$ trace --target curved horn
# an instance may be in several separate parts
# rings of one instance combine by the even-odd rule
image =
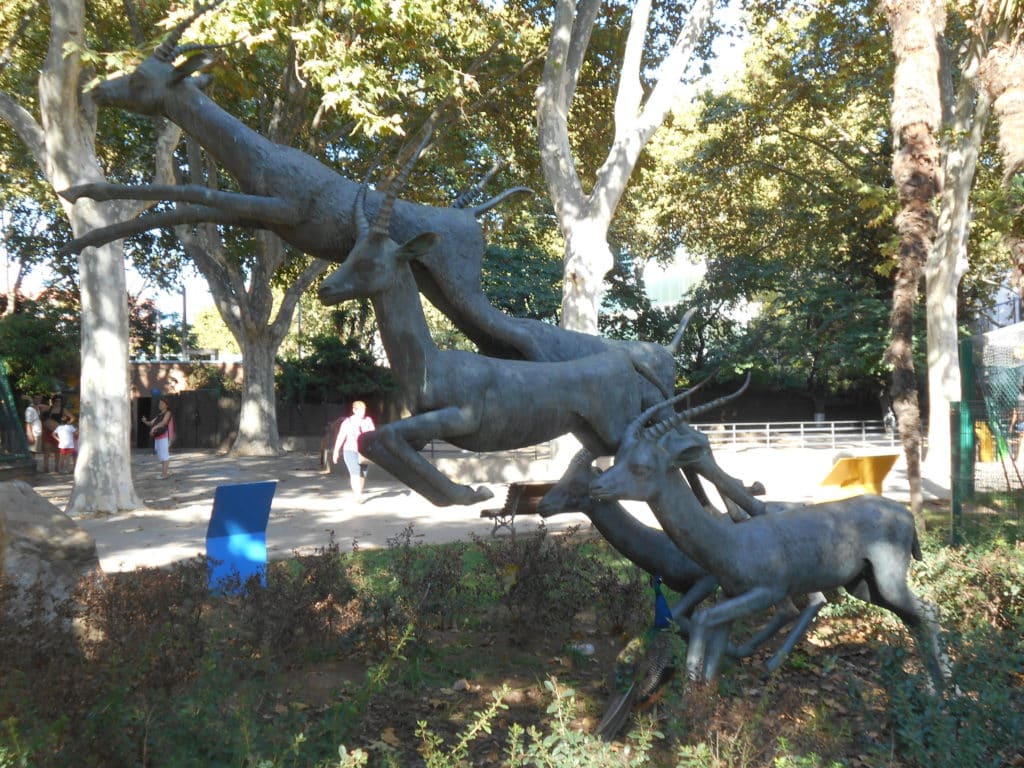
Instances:
[[[199,17],[221,4],[222,0],[215,0],[215,2],[198,7],[193,14],[180,22],[169,31],[153,53],[153,57],[164,62],[172,62],[183,51],[177,45],[183,34]]]
[[[683,411],[675,413],[648,428],[644,434],[656,439],[670,431],[677,428],[680,424],[688,422],[693,416],[700,415],[723,405],[739,397],[748,387],[751,380],[751,372],[748,371],[745,381],[737,391],[719,398]]]
[[[667,348],[674,355],[678,353],[682,337],[692,317],[696,313],[697,308],[693,307],[684,314],[681,320],[680,325],[673,339]]]
[[[388,235],[390,218],[395,200],[398,194],[408,177],[412,169],[432,135],[434,125],[433,120],[428,120],[424,136],[416,150],[412,154],[399,173],[388,187],[384,200],[379,208],[372,227],[372,231],[379,234]]]
[[[704,386],[716,374],[712,374],[692,387],[648,408],[632,421],[626,430],[625,435],[639,436],[642,430],[644,424],[650,417],[663,408],[668,407],[689,396]]]
[[[365,199],[367,186],[364,182],[360,187],[357,193],[354,204],[353,217],[356,229],[356,241],[358,242],[368,236],[370,228],[370,223],[366,215],[365,208]]]
[[[708,412],[737,398],[747,390],[751,380],[752,372],[748,371],[744,382],[739,389],[735,392],[704,404],[686,410],[680,413],[688,420],[695,416]]]
[[[478,182],[471,184],[456,197],[451,206],[458,209],[465,208],[473,197],[480,193],[483,189],[491,180],[504,166],[504,159],[498,158],[493,164],[491,168]]]
[[[484,202],[469,209],[473,216],[478,218],[483,214],[502,203],[507,199],[515,195],[522,194],[528,194],[533,195],[536,193],[531,188],[523,186],[518,186],[507,189]]]

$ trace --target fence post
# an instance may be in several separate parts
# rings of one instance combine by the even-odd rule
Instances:
[[[952,402],[950,406],[951,452],[951,544],[958,547],[962,542],[962,520],[963,502],[966,495],[973,496],[974,462],[974,438],[971,409],[968,403]]]

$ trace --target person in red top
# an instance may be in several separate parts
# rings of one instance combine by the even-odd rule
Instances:
[[[357,400],[353,402],[351,415],[344,419],[339,428],[333,451],[333,463],[338,464],[339,456],[343,457],[350,479],[350,485],[354,495],[357,499],[361,499],[368,469],[368,462],[359,454],[358,439],[360,434],[375,430],[375,425],[371,418],[365,415],[366,407],[365,402]]]

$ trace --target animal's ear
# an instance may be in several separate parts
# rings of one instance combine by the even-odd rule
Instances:
[[[659,445],[668,453],[672,465],[678,468],[691,464],[710,452],[710,442],[704,434],[684,424],[671,430],[658,440]]]
[[[411,239],[399,247],[396,255],[401,259],[409,261],[422,257],[432,249],[440,240],[440,235],[431,232],[427,232],[419,235]]]

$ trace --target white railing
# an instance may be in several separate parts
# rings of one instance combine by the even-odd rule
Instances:
[[[713,447],[730,446],[797,447],[802,448],[885,447],[898,446],[898,434],[887,432],[881,420],[861,421],[759,422],[697,423],[692,425],[708,436]]]
[[[834,449],[841,448],[890,448],[898,446],[899,441],[897,433],[887,433],[881,420],[864,420],[866,421],[696,423],[692,425],[708,436],[713,447],[739,446],[744,447],[754,446]],[[474,455],[442,441],[431,441],[422,451],[431,458],[456,458],[461,455]],[[553,454],[552,443],[545,443],[507,453],[515,458],[538,459],[551,458]]]

